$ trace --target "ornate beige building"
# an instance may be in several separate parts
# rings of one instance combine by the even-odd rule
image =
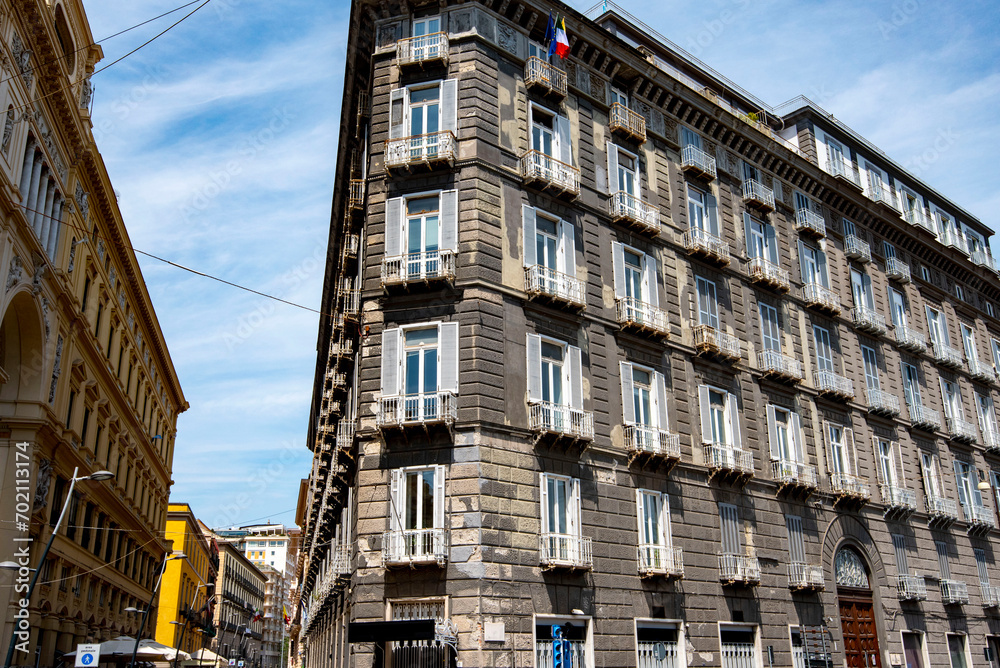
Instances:
[[[17,560],[22,546],[29,546],[29,563],[42,569],[29,608],[27,652],[16,651],[13,665],[50,666],[78,643],[137,633],[141,617],[124,612],[127,607],[145,609],[168,545],[163,536],[171,476],[176,418],[187,406],[91,130],[89,77],[103,54],[93,37],[81,2],[68,0],[14,0],[0,5],[0,112],[4,122],[0,153],[0,264],[4,277],[0,296],[0,504],[6,535],[31,541],[1,541],[0,561]],[[113,481],[77,483],[60,531],[44,564],[37,563],[60,513],[76,469],[81,477],[101,469],[115,473]],[[0,639],[5,649],[11,638],[19,574],[0,574],[0,604],[5,613]],[[151,637],[157,621],[151,615],[143,634]]]

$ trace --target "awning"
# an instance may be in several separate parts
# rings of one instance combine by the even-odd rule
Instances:
[[[423,640],[435,640],[435,622],[432,618],[422,620],[380,621],[372,622],[351,622],[348,626],[348,643]]]

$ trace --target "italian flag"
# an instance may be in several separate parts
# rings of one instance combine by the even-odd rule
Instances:
[[[570,47],[566,31],[565,22],[564,17],[560,17],[556,23],[555,34],[555,52],[562,60],[569,53]]]

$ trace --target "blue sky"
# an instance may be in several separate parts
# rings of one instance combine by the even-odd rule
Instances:
[[[311,308],[319,308],[334,173],[349,3],[298,0],[214,0],[184,23],[121,63],[95,76],[95,135],[109,170],[134,247]],[[992,228],[998,223],[1000,185],[995,156],[1000,148],[1000,9],[995,2],[727,0],[661,4],[623,0],[620,5],[771,106],[804,93]],[[139,260],[191,409],[179,418],[171,500],[187,501],[213,527],[262,520],[291,522],[300,479],[308,475],[311,456],[305,445],[315,354],[318,315],[228,287],[140,256]],[[178,6],[181,0],[85,1],[96,40]],[[181,17],[179,13],[104,43],[105,64],[121,56]],[[649,16],[649,6],[664,7],[660,16]],[[581,11],[591,8],[589,1],[572,5]]]

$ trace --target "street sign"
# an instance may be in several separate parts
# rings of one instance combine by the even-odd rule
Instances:
[[[244,668],[244,662],[243,660],[239,660],[238,663],[238,668]]]
[[[235,667],[236,663],[236,660],[234,659],[229,659],[228,665],[231,667]]]
[[[75,668],[89,668],[96,667],[100,662],[100,644],[77,644],[75,660]]]

